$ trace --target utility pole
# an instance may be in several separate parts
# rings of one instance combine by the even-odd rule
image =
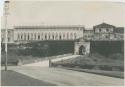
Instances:
[[[5,71],[7,71],[7,64],[8,66],[7,61],[8,63],[7,59],[8,61],[7,54],[7,50],[8,46],[7,48],[8,44],[8,37],[7,24],[7,19],[9,7],[9,1],[5,1],[4,11],[5,23]]]

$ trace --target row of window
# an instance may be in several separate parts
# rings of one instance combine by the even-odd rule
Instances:
[[[106,35],[108,34],[100,34],[102,35],[99,34],[94,37],[96,38],[109,39],[123,39],[124,37],[124,35],[111,34]]]
[[[97,28],[96,27],[95,32],[113,32],[113,28]]]
[[[45,33],[46,34],[42,33],[41,34],[39,33],[18,33],[17,40],[63,40],[76,39],[77,37],[76,33],[62,33],[64,34],[58,33],[54,33],[56,34],[52,33],[47,33],[49,34]]]

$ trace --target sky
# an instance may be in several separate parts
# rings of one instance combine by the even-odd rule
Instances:
[[[83,25],[87,28],[92,28],[93,26],[101,23],[104,22],[120,27],[125,27],[125,3],[117,2],[99,2],[75,1],[34,1],[28,1],[30,0],[24,1],[17,1],[11,0],[9,6],[9,11],[7,27],[9,28],[13,28],[13,26],[30,26],[49,25]],[[4,26],[4,17],[2,17],[2,29]],[[1,13],[0,15],[2,15]]]

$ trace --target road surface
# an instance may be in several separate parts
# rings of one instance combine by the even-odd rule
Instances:
[[[14,71],[10,70],[6,71],[2,70],[1,73],[1,86],[55,86],[55,84],[51,84],[47,82],[42,81],[42,80],[35,79],[31,77],[24,75],[20,73],[18,73]]]
[[[47,68],[39,67],[35,67],[31,66],[33,67],[27,66],[28,67],[24,66],[26,67],[22,66],[24,67],[20,67],[12,68],[12,70],[14,70],[16,72],[20,73],[35,79],[43,81],[54,84],[61,86],[123,86],[124,80],[119,78],[110,77],[106,76],[104,76],[93,74],[82,72],[75,71],[62,69],[60,68]]]

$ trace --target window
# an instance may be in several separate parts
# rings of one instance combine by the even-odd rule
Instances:
[[[106,31],[107,32],[110,30],[107,28]]]
[[[48,35],[49,39],[48,37],[49,41],[51,39],[50,36],[50,32]]]
[[[59,38],[61,41],[61,34]]]
[[[60,32],[59,34],[59,40],[61,40],[62,39],[61,34]]]
[[[10,42],[10,38],[8,38],[8,42]]]
[[[63,33],[63,40],[65,37],[65,33]]]
[[[70,37],[72,40],[73,35],[74,34],[70,33]]]
[[[77,37],[75,32],[74,35],[74,39],[78,38]]]
[[[36,33],[34,33],[34,40],[36,40]]]
[[[29,33],[27,39],[28,41],[30,37],[29,38]]]
[[[110,38],[107,36],[109,35],[104,36],[106,37],[106,39]]]
[[[100,27],[99,32],[101,32],[101,28]]]
[[[33,40],[33,33],[31,33],[31,40]]]
[[[95,28],[95,32],[97,33],[101,30],[99,28]]]
[[[8,34],[10,34],[10,31],[8,31]]]
[[[24,40],[26,40],[26,33],[24,33]]]
[[[54,41],[54,35],[52,36],[53,38]]]
[[[40,33],[38,33],[38,37],[37,35],[38,40],[40,40]]]
[[[2,38],[2,42],[4,42],[4,38]]]
[[[69,39],[69,33],[67,33],[67,39]]]
[[[23,34],[21,34],[21,41],[23,38]]]
[[[55,38],[57,41],[58,37],[58,33],[57,32]]]
[[[47,35],[45,33],[45,40],[47,40]]]
[[[17,40],[20,40],[20,34],[18,34]]]

